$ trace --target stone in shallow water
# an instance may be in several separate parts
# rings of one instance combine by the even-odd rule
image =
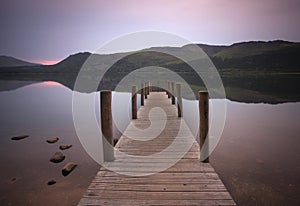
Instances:
[[[12,184],[16,182],[18,180],[16,179],[18,178],[14,177],[10,179],[10,183]]]
[[[56,184],[56,182],[53,178],[52,180],[48,181],[47,185],[51,185]]]
[[[51,143],[55,143],[60,139],[57,137],[51,137],[53,138],[49,138],[46,140],[47,142],[53,144]]]
[[[61,152],[56,152],[50,159],[51,162],[57,163],[61,162],[65,159],[65,155]]]
[[[66,164],[62,169],[62,175],[65,176],[66,176],[74,170],[77,166],[78,165],[72,162],[70,162]]]
[[[15,141],[20,140],[21,140],[26,138],[30,136],[28,135],[21,135],[19,136],[15,136],[10,139],[13,140],[17,140]]]
[[[65,145],[61,145],[60,144],[59,149],[64,150],[71,148],[72,147],[71,143],[70,145],[66,144]]]

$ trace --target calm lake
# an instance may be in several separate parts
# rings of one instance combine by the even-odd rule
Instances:
[[[0,205],[76,205],[87,188],[100,166],[90,158],[81,145],[75,130],[72,114],[72,90],[56,82],[40,82],[0,81],[0,135],[0,157],[1,161],[0,170]],[[238,205],[300,205],[300,200],[298,196],[300,192],[300,153],[299,148],[300,140],[299,136],[300,132],[300,103],[287,103],[274,105],[266,104],[252,104],[240,103],[226,100],[227,108],[227,117],[222,137],[211,158],[211,162]],[[72,148],[62,151],[67,156],[64,161],[56,164],[49,161],[50,157],[59,150],[59,144],[73,144]],[[79,164],[72,173],[65,177],[61,175],[61,169],[69,161]],[[10,140],[15,135],[31,135],[27,139],[16,141]],[[50,137],[60,137],[59,141],[54,144],[50,144],[45,141]],[[119,114],[124,113],[124,126],[129,116],[128,111],[118,111]],[[54,178],[58,183],[48,186],[46,182]],[[95,108],[96,113],[99,113],[99,108]]]

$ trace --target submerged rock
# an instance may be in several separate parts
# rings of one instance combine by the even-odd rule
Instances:
[[[56,184],[56,182],[53,178],[52,180],[48,181],[47,185],[51,185]]]
[[[16,179],[18,178],[14,177],[10,179],[10,183],[12,184],[16,182],[18,180]]]
[[[49,138],[46,140],[47,142],[53,144],[51,143],[55,143],[60,139],[57,137],[51,137],[53,138]]]
[[[28,135],[21,135],[19,136],[15,136],[10,139],[13,140],[17,140],[15,141],[20,140],[21,140],[26,138],[30,136]]]
[[[66,164],[62,169],[62,175],[65,176],[66,176],[74,170],[77,166],[78,165],[72,162],[70,162]]]
[[[65,155],[61,152],[56,152],[50,159],[51,162],[57,163],[61,162],[65,159]]]
[[[71,148],[72,147],[71,143],[70,145],[66,144],[65,145],[61,145],[60,144],[59,149],[64,150]]]

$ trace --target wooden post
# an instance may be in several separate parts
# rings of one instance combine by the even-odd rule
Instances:
[[[144,106],[144,85],[145,84],[141,83],[141,106]]]
[[[150,81],[148,82],[149,86],[149,95],[151,91],[152,93],[151,82]]]
[[[144,91],[145,99],[147,99],[148,92],[147,83],[146,81],[144,84]]]
[[[176,84],[176,89],[177,103],[178,117],[182,117],[183,112],[182,107],[182,103],[181,88],[181,84]]]
[[[208,135],[209,121],[209,95],[207,91],[199,91],[199,103],[200,123],[200,140],[199,138],[200,146],[200,158],[201,162],[209,162],[209,139]],[[205,140],[206,142],[205,148],[204,146]]]
[[[172,92],[171,96],[172,100],[172,104],[175,105],[175,93],[174,82],[171,82],[171,91],[172,89],[171,93]]]
[[[100,98],[101,125],[102,135],[103,149],[104,161],[109,162],[114,160],[114,151],[113,146],[114,148],[113,138],[112,119],[112,113],[111,104],[112,96],[112,92],[107,90],[101,91]]]
[[[167,96],[168,94],[168,81],[166,81],[165,90]]]
[[[147,95],[151,94],[150,93],[150,81],[148,81],[147,84]]]
[[[137,93],[137,88],[136,86],[132,86],[132,119],[137,119],[137,96],[136,91]]]
[[[169,80],[167,86],[168,84],[167,89],[168,93],[167,91],[168,97],[169,99],[171,97],[170,92],[170,83]]]

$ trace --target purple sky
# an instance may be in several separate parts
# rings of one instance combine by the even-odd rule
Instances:
[[[71,54],[83,51],[93,52],[105,43],[121,35],[138,31],[155,30],[174,33],[196,43],[219,44],[231,44],[235,42],[254,40],[271,40],[280,39],[294,41],[300,41],[300,0],[169,0],[50,0],[0,0],[0,23],[1,27],[0,38],[0,55],[7,55],[35,62],[54,62],[62,59]]]

